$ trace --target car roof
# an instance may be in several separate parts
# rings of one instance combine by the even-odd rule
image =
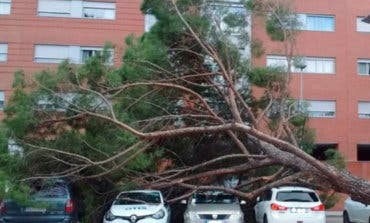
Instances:
[[[161,191],[157,190],[131,190],[129,191],[124,191],[120,192],[118,196],[125,193],[155,193],[155,192],[160,194],[161,196]]]
[[[306,191],[313,192],[315,191],[309,188],[298,186],[284,186],[282,187],[272,188],[278,191],[286,191],[295,190]]]

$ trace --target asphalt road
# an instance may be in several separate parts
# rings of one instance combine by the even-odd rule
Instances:
[[[343,223],[342,217],[341,216],[339,217],[327,217],[327,222],[325,223]]]

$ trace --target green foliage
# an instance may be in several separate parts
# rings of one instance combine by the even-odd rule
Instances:
[[[284,77],[285,73],[283,69],[284,68],[274,67],[263,67],[259,68],[259,67],[251,70],[248,75],[250,82],[254,85],[264,88],[268,87],[270,83],[277,82],[281,82],[285,79]]]
[[[340,195],[336,194],[338,193],[329,192],[325,192],[320,194],[320,200],[324,203],[325,207],[325,209],[329,209],[334,207],[338,202],[340,199]]]
[[[343,155],[337,150],[333,148],[334,149],[329,149],[325,151],[325,154],[327,158],[327,163],[339,169],[345,169],[346,167],[345,159]]]

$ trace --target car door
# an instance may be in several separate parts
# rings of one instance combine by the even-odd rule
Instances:
[[[351,221],[360,223],[364,223],[368,222],[364,220],[365,205],[360,202],[351,199],[351,200],[348,201],[348,205],[347,206]]]
[[[262,221],[261,215],[262,210],[263,194],[257,198],[257,202],[254,209],[255,211],[255,213],[256,221],[259,223],[263,222]]]
[[[263,221],[264,214],[266,213],[267,209],[269,206],[272,195],[272,194],[271,190],[267,190],[269,191],[266,191],[261,195],[259,200],[256,206],[255,207],[256,218],[257,222],[262,223]]]
[[[369,222],[369,217],[370,209],[369,205],[364,204],[359,202],[360,204],[360,222],[367,223]]]

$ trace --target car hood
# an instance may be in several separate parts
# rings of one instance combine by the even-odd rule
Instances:
[[[187,211],[189,211],[199,213],[209,213],[228,214],[232,214],[241,211],[239,204],[191,204],[190,206],[189,204]]]
[[[128,217],[132,215],[141,216],[150,215],[154,214],[160,210],[162,206],[163,205],[113,205],[110,210],[111,211],[113,215],[118,216]]]

